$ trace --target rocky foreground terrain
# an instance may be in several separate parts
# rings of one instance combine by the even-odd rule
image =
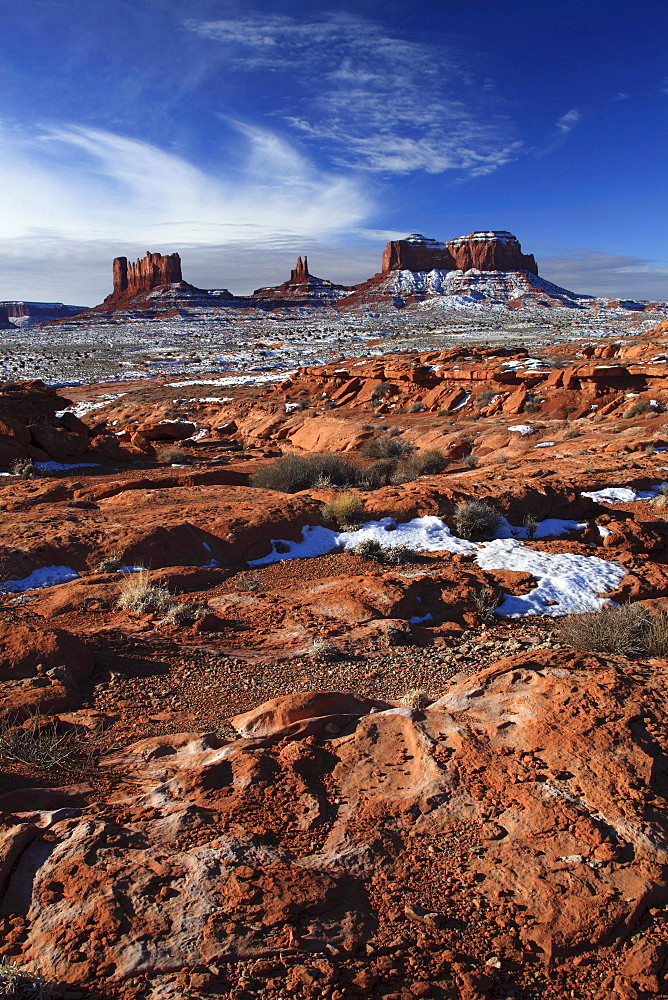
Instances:
[[[197,370],[56,388],[37,381],[11,380],[0,391],[0,502],[2,510],[0,629],[0,979],[6,995],[123,1000],[289,997],[491,1000],[643,1000],[668,993],[668,774],[666,761],[668,561],[668,327],[627,326],[624,338],[575,338],[524,348],[506,338],[424,343],[411,352],[362,351],[278,372]],[[610,601],[639,615],[613,628],[602,640],[563,626]],[[466,526],[461,510],[475,500],[494,515],[479,531]]]

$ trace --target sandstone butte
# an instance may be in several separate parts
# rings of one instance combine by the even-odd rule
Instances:
[[[533,555],[603,560],[620,568],[605,596],[658,612],[668,608],[668,521],[658,485],[668,464],[668,332],[664,323],[646,335],[617,342],[559,344],[559,355],[484,347],[372,357],[304,368],[253,397],[237,386],[218,403],[197,383],[177,401],[167,379],[124,384],[125,393],[78,420],[55,391],[35,382],[16,383],[0,391],[0,467],[21,459],[72,458],[77,467],[34,478],[0,478],[3,519],[0,651],[0,955],[42,975],[56,997],[113,1000],[432,998],[436,1000],[647,1000],[667,993],[668,885],[667,657],[578,651],[558,636],[550,602],[533,618],[495,617],[480,596],[531,595],[537,578],[525,569],[483,569],[473,551],[423,551],[406,564],[383,565],[348,550],[302,559],[252,564],[301,540],[305,526],[332,527],[323,505],[342,493],[324,483],[290,495],[250,484],[250,477],[285,454],[342,453],[362,469],[389,440],[443,450],[446,469],[373,489],[355,486],[360,520],[433,516],[454,530],[455,507],[472,498],[489,500],[519,534],[526,519],[565,519],[580,526],[522,542]],[[138,567],[172,598],[155,610],[117,606],[127,567]],[[65,582],[25,591],[32,574],[66,568]],[[614,485],[637,497],[612,503],[583,494]],[[68,388],[73,400],[95,398],[103,387]],[[176,440],[183,452],[175,464],[159,451]],[[291,284],[309,280],[304,261]]]
[[[164,255],[147,251],[145,257],[133,263],[123,256],[113,261],[113,291],[101,304],[72,318],[52,320],[57,325],[107,321],[110,312],[136,317],[187,318],[191,309],[200,317],[205,309],[216,315],[234,310],[245,316],[270,312],[289,315],[292,310],[325,309],[344,314],[377,310],[388,311],[413,307],[426,300],[449,296],[519,308],[525,305],[547,308],[653,310],[659,303],[611,300],[577,295],[539,277],[535,256],[523,253],[518,238],[506,231],[480,231],[444,243],[416,234],[389,242],[383,252],[380,272],[357,285],[345,286],[311,275],[306,257],[299,257],[289,279],[280,285],[258,288],[249,296],[235,296],[226,289],[202,290],[183,280],[179,253]]]

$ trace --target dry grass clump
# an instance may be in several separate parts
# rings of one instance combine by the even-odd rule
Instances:
[[[413,446],[407,442],[394,435],[384,435],[366,440],[359,451],[365,458],[376,459],[398,459],[408,455],[413,451]]]
[[[26,479],[39,477],[41,473],[38,467],[31,458],[16,458],[11,464],[9,470],[12,475]]]
[[[585,611],[564,617],[555,628],[555,635],[562,642],[579,650],[614,654],[634,658],[646,656],[668,657],[668,614],[664,612],[654,614],[642,605],[628,603],[620,606],[606,605],[599,610]]]
[[[627,419],[646,414],[654,414],[657,412],[657,408],[652,406],[648,400],[638,400],[630,405],[623,413],[623,418]]]
[[[426,409],[422,402],[418,400],[414,400],[406,408],[406,412],[409,413],[423,412]]]
[[[360,558],[369,560],[386,565],[400,565],[413,562],[415,555],[414,551],[404,545],[396,544],[385,547],[375,540],[367,538],[359,541],[353,548],[354,554]]]
[[[442,473],[448,465],[448,460],[440,449],[435,448],[417,451],[398,463],[394,482],[410,481],[422,475],[436,475]]]
[[[122,564],[122,559],[120,555],[110,555],[101,560],[97,568],[99,573],[104,573],[104,574],[117,572]]]
[[[479,462],[479,457],[472,454],[468,454],[461,459],[461,463],[465,466],[469,468],[474,468],[478,466]]]
[[[41,974],[30,972],[4,956],[0,960],[0,997],[15,1000],[48,1000],[54,995],[52,988],[48,986]]]
[[[499,606],[501,602],[500,597],[489,588],[483,588],[475,594],[474,601],[480,619],[485,622],[494,620],[496,610]]]
[[[652,502],[656,506],[662,508],[668,508],[668,484],[662,484],[659,488],[657,495]]]
[[[252,486],[288,493],[295,493],[316,486],[320,487],[337,486],[348,487],[362,484],[364,480],[362,472],[346,460],[336,455],[323,453],[302,457],[294,455],[283,456],[257,472],[251,479]]]
[[[427,708],[433,700],[423,689],[412,689],[407,691],[398,699],[400,705],[404,707],[421,711]]]
[[[313,640],[309,653],[309,657],[316,662],[334,662],[341,659],[341,654],[337,647],[326,638],[317,638]]]
[[[166,445],[158,450],[156,454],[157,460],[163,464],[176,465],[181,465],[186,464],[189,460],[189,456],[183,449],[173,445]]]
[[[175,603],[167,612],[163,620],[166,624],[173,625],[179,625],[196,621],[204,617],[209,611],[208,605],[202,603]]]
[[[380,381],[373,390],[372,397],[375,400],[383,399],[386,396],[396,391],[396,387],[392,383],[384,381]]]
[[[482,500],[473,500],[458,505],[455,510],[454,519],[455,531],[459,537],[469,540],[478,540],[494,534],[501,522],[501,515],[489,502]]]
[[[16,717],[7,717],[0,722],[0,758],[17,762],[44,771],[69,771],[90,766],[99,747],[96,735],[82,734],[79,729],[62,725],[59,720],[34,714],[24,721]],[[0,988],[0,997],[13,994],[3,994]]]
[[[335,523],[340,526],[356,523],[359,519],[361,514],[364,509],[364,505],[360,498],[354,494],[348,493],[343,493],[338,496],[321,508],[321,512],[324,519]]]
[[[148,570],[141,570],[131,574],[126,574],[121,586],[120,594],[117,600],[117,605],[120,609],[132,611],[138,613],[146,613],[152,611],[161,611],[168,612],[178,603],[166,587],[153,583]]]

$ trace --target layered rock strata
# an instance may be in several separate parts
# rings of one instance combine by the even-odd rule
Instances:
[[[521,245],[514,235],[506,231],[473,232],[445,243],[414,233],[405,239],[388,242],[383,253],[382,274],[395,270],[424,271],[439,270],[524,271],[539,274],[534,255],[522,254]]]

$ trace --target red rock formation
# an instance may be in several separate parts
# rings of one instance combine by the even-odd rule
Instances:
[[[113,264],[113,294],[104,301],[126,299],[146,293],[157,287],[182,281],[181,261],[178,253],[163,255],[147,251],[145,257],[131,264],[126,257],[115,258]]]
[[[291,271],[290,284],[300,283],[308,280],[310,276],[308,269],[308,259],[305,255],[303,262],[300,255],[297,260],[296,267]]]
[[[353,288],[339,285],[310,274],[308,268],[308,258],[299,256],[295,268],[291,270],[290,279],[278,286],[270,286],[257,289],[253,292],[253,299],[261,299],[265,308],[268,300],[274,300],[277,306],[313,304],[335,302]]]
[[[437,269],[442,270],[469,270],[473,268],[484,271],[497,270],[522,270],[537,274],[538,270],[534,257],[522,253],[520,243],[511,233],[504,231],[474,232],[443,244],[415,233],[404,240],[390,241],[385,248],[382,261],[382,273],[394,270],[420,271]]]

